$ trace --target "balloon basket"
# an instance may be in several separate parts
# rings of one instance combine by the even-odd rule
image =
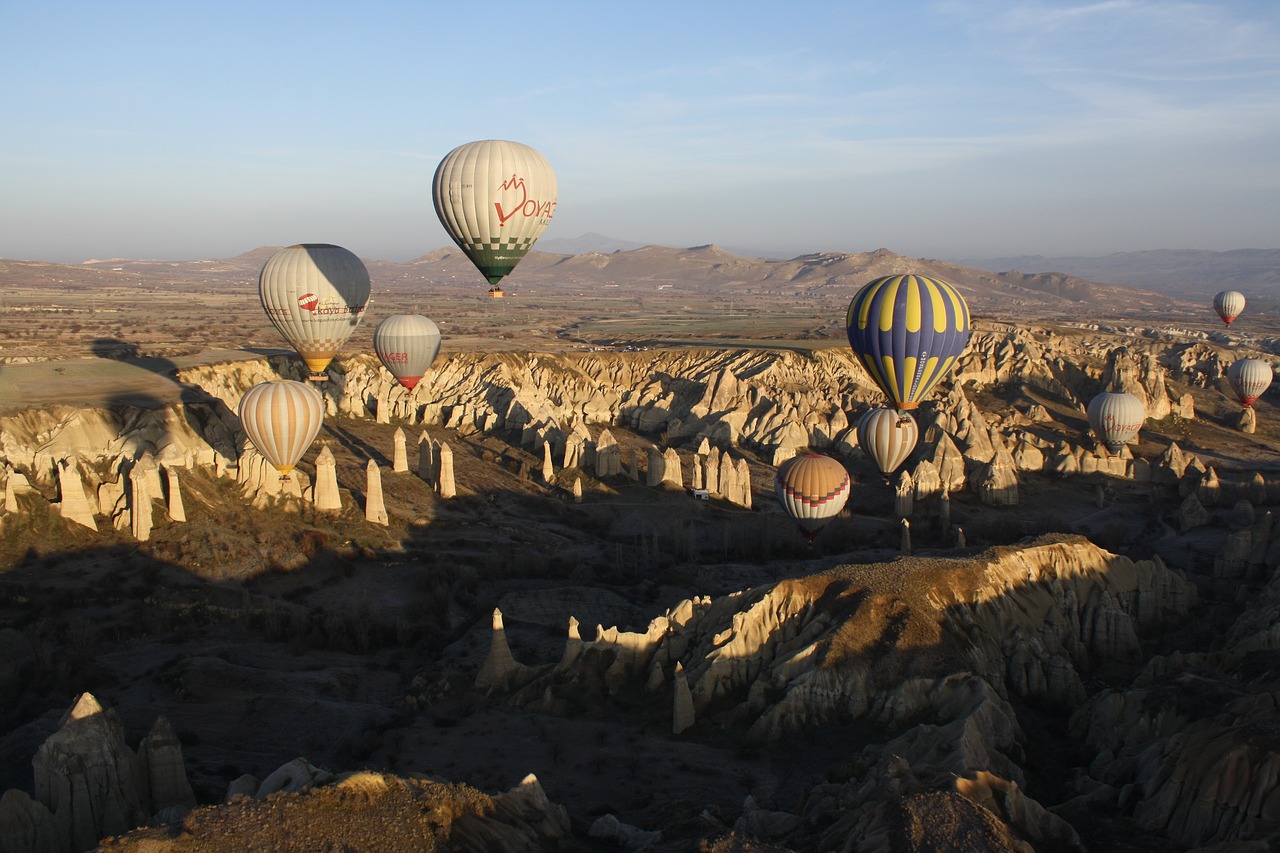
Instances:
[[[323,382],[329,379],[327,372],[311,372],[308,377],[308,381],[315,382]]]

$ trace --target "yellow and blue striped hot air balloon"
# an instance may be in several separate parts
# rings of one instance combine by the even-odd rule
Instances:
[[[955,287],[942,280],[913,274],[883,276],[865,284],[851,300],[846,319],[847,332],[851,347],[872,378],[888,397],[889,405],[900,410],[915,409],[926,398],[938,381],[951,371],[970,339],[970,316],[967,304]]]

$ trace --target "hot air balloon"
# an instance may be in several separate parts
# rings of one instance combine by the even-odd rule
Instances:
[[[1244,309],[1246,301],[1244,295],[1236,291],[1223,291],[1216,294],[1213,302],[1215,311],[1228,327]]]
[[[324,404],[321,394],[313,387],[305,383],[289,380],[274,380],[255,385],[246,392],[240,401],[238,413],[247,436],[264,458],[286,478],[315,438],[323,422]]]
[[[429,368],[439,351],[441,343],[441,334],[435,323],[422,315],[412,314],[396,314],[383,319],[375,329],[373,336],[374,349],[382,363],[403,387],[412,391]]]
[[[326,367],[362,319],[370,296],[370,277],[363,263],[349,250],[329,244],[299,244],[280,250],[265,263],[260,274],[259,291],[262,304],[270,320],[298,353],[311,371],[310,380],[321,381],[327,378]]]
[[[813,453],[805,453],[786,460],[778,469],[775,476],[775,492],[782,506],[810,541],[842,510],[848,499],[851,488],[851,480],[843,465],[830,457]]]
[[[1267,362],[1254,358],[1244,358],[1236,361],[1227,370],[1228,381],[1243,407],[1248,408],[1266,391],[1273,379],[1273,370]]]
[[[1137,436],[1146,419],[1145,407],[1137,397],[1127,392],[1103,392],[1094,397],[1089,403],[1086,410],[1089,424],[1098,437],[1113,453],[1118,451],[1126,444]]]
[[[521,143],[498,140],[485,140],[465,144],[448,153],[438,166],[433,179],[433,196],[436,212],[446,231],[493,287],[489,291],[494,298],[503,295],[498,282],[513,270],[550,223],[557,204],[557,181],[551,166],[539,152]]]
[[[890,405],[899,410],[914,409],[925,399],[937,382],[951,370],[967,345],[970,335],[970,316],[966,302],[953,286],[939,279],[909,274],[880,277],[864,285],[852,299],[846,317],[847,332],[851,347],[872,378],[889,399]]]
[[[917,422],[908,414],[884,407],[870,409],[859,420],[856,427],[859,445],[875,463],[884,476],[889,477],[909,456],[917,444],[919,432]]]

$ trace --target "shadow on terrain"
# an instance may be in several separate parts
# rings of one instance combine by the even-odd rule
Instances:
[[[494,515],[487,497],[475,496],[450,507],[433,526],[449,527],[433,537],[415,528],[399,546],[382,550],[339,544],[343,526],[303,516],[289,534],[300,560],[240,578],[212,579],[205,570],[152,556],[131,545],[31,554],[0,576],[0,615],[25,638],[0,702],[0,788],[32,789],[31,758],[78,693],[89,690],[120,716],[132,748],[162,713],[177,730],[198,797],[202,803],[220,802],[230,781],[247,772],[261,778],[296,756],[338,771],[361,768],[432,773],[496,792],[535,771],[552,801],[569,807],[580,838],[593,817],[609,811],[642,826],[660,825],[679,809],[709,806],[730,826],[747,793],[796,812],[813,785],[857,779],[859,751],[899,734],[858,720],[833,719],[769,745],[745,741],[747,685],[720,696],[701,712],[695,728],[678,737],[670,734],[670,696],[644,690],[641,672],[616,692],[595,681],[622,650],[598,645],[583,665],[585,681],[559,690],[557,712],[519,710],[504,696],[483,696],[471,686],[489,645],[488,615],[503,595],[581,585],[538,539],[509,541],[486,561],[479,530]],[[910,619],[923,617],[918,589],[891,602],[859,580],[854,567],[829,581],[811,606],[838,625],[866,623],[819,653],[864,655],[873,665],[871,688],[888,694],[905,679],[968,671],[967,637],[947,635],[929,646],[901,642]],[[1053,784],[1093,758],[1065,737],[1066,709],[1014,696],[1019,714],[1047,715],[1053,724],[1027,750],[1028,794],[1054,803]],[[589,614],[567,610],[507,624],[514,657],[530,665],[552,665],[562,652],[567,616],[583,616],[584,639],[591,639]],[[589,582],[654,616],[688,592],[678,566],[621,586],[616,577]],[[808,563],[790,567],[786,575],[822,570]],[[238,512],[224,522],[239,528],[251,514]],[[622,629],[644,630],[643,617]],[[280,523],[272,510],[259,523]],[[1003,592],[983,606],[999,608]]]

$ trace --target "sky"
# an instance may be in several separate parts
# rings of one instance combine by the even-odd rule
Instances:
[[[405,261],[450,244],[430,202],[434,167],[453,147],[475,139],[513,139],[539,149],[558,174],[559,200],[546,240],[598,233],[630,241],[685,247],[710,243],[772,257],[887,249],[913,257],[948,259],[1027,255],[1103,255],[1126,250],[1280,248],[1280,3],[1275,0],[1036,2],[1029,0],[858,0],[457,3],[375,0],[362,2],[0,0],[0,258],[68,262],[111,257],[181,260],[230,257],[261,246],[330,241],[369,259]]]

